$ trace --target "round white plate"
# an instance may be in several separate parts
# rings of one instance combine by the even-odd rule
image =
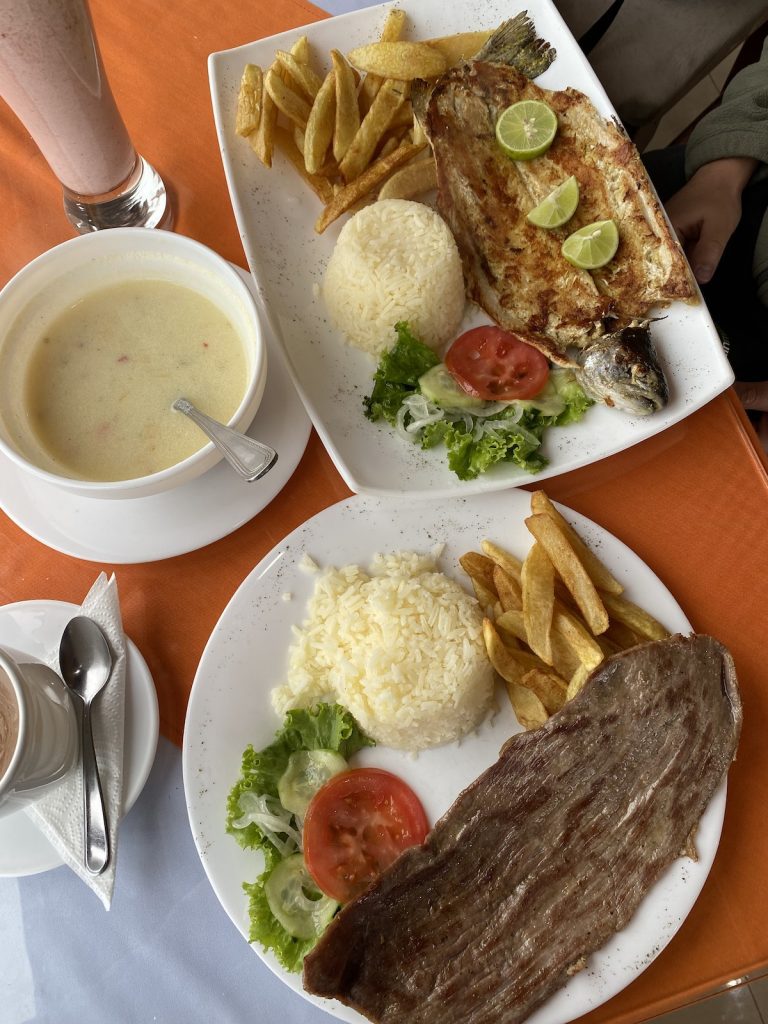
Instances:
[[[144,787],[155,757],[159,728],[158,703],[153,681],[146,662],[133,642],[127,638],[124,768],[125,779],[124,814],[130,810]],[[57,645],[67,622],[80,610],[78,605],[63,602],[46,600],[21,602],[0,607],[0,642],[38,658],[44,660]],[[57,852],[22,810],[0,819],[0,876],[17,876],[30,875],[58,867],[63,863]]]
[[[288,536],[252,571],[234,595],[210,637],[196,675],[187,712],[183,749],[185,792],[192,831],[204,868],[221,903],[244,937],[248,936],[247,901],[240,884],[253,881],[261,869],[261,855],[243,849],[224,830],[226,797],[239,775],[242,752],[250,742],[258,749],[270,743],[280,722],[270,707],[269,691],[283,680],[292,626],[303,621],[315,578],[298,567],[305,552],[323,566],[356,563],[368,567],[374,553],[408,549],[427,553],[444,542],[441,569],[468,585],[458,567],[458,557],[488,537],[522,558],[532,542],[523,520],[529,513],[529,493],[511,491],[458,500],[412,504],[355,497],[326,509]],[[588,968],[576,976],[529,1019],[536,1024],[563,1024],[599,1005],[630,983],[668,943],[690,910],[708,874],[718,844],[725,805],[725,783],[708,806],[697,835],[698,863],[678,859],[651,890],[628,927],[591,958]],[[392,770],[407,780],[422,800],[429,819],[436,822],[463,788],[494,762],[504,741],[519,728],[505,695],[498,692],[499,712],[465,740],[412,757],[380,746],[360,753],[355,760]],[[654,573],[618,539],[576,513],[561,509],[625,586],[627,597],[647,608],[672,631],[690,631],[690,625],[677,603]],[[364,1018],[342,1004],[306,995],[299,976],[283,971],[272,956],[254,947],[263,961],[295,991],[341,1020],[361,1022]]]
[[[280,348],[269,330],[264,326],[268,355],[267,384],[262,402],[248,434],[276,448],[279,457],[273,469],[260,481],[245,483],[223,460],[199,477],[172,490],[145,497],[106,500],[80,496],[48,485],[22,472],[8,457],[0,453],[0,507],[21,529],[45,545],[73,557],[112,564],[143,563],[191,552],[226,536],[257,515],[274,499],[291,477],[307,446],[311,424],[288,374]],[[236,267],[251,289],[255,288],[251,276]]]

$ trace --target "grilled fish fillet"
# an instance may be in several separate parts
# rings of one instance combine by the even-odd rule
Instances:
[[[573,89],[554,91],[542,89],[508,64],[475,59],[449,70],[433,88],[423,123],[435,153],[438,187],[438,208],[452,229],[463,260],[468,293],[501,327],[523,333],[553,361],[571,366],[565,350],[571,345],[583,349],[605,332],[605,318],[613,318],[612,330],[646,315],[651,308],[679,299],[693,300],[697,293],[684,254],[668,226],[636,150],[620,126],[602,117],[585,95]],[[544,101],[558,114],[558,134],[548,152],[532,161],[515,161],[506,156],[495,139],[495,122],[506,107],[526,98]],[[615,257],[605,268],[592,273],[574,268],[560,253],[561,241],[580,226],[610,218],[618,224],[620,243]],[[527,223],[526,214],[571,174],[578,179],[581,197],[577,212],[564,228],[548,231]]]

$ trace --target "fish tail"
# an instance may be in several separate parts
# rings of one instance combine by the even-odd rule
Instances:
[[[514,67],[528,78],[532,79],[543,73],[556,58],[556,50],[544,40],[536,36],[535,26],[525,10],[513,18],[503,22],[490,37],[476,56],[476,60],[507,64]]]

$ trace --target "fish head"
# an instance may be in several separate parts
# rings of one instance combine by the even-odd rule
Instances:
[[[584,390],[593,398],[637,416],[649,415],[663,408],[668,403],[669,393],[665,375],[658,361],[650,334],[648,321],[640,321],[629,325],[594,341],[580,353],[576,375]]]

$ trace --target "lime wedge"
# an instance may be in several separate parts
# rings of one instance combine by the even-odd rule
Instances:
[[[619,238],[617,226],[613,220],[604,220],[587,225],[572,233],[563,243],[561,249],[563,256],[572,264],[581,269],[593,270],[602,267],[612,259],[618,248]]]
[[[579,186],[575,177],[571,176],[544,198],[526,217],[529,222],[539,227],[549,229],[559,227],[566,223],[573,215],[577,208],[579,200]]]
[[[550,147],[556,135],[558,124],[556,114],[547,104],[536,100],[525,100],[516,103],[504,110],[496,124],[496,138],[506,154],[516,160],[529,160],[541,155]]]

